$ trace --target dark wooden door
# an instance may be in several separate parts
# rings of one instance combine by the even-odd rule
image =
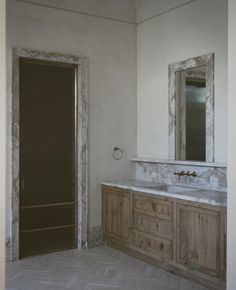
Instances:
[[[21,258],[27,256],[76,247],[76,216],[75,183],[75,141],[76,137],[75,130],[75,66],[50,62],[43,62],[21,58],[19,66],[20,74],[20,195],[20,233],[19,242]]]

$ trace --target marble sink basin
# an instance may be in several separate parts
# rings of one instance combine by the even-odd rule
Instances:
[[[164,184],[160,190],[166,191],[172,193],[180,193],[194,191],[198,189],[186,187],[181,186],[169,185],[165,184],[165,186]]]
[[[129,187],[144,188],[148,189],[165,190],[166,188],[166,184],[160,183],[154,183],[146,181],[136,180],[124,180],[123,182],[122,180],[122,185]]]
[[[158,184],[147,182],[136,182],[135,185],[137,187],[149,189],[164,191],[170,193],[180,193],[189,192],[197,190],[198,189],[181,186],[175,185],[162,184]]]
[[[126,181],[122,181],[122,185],[132,189],[133,187],[136,188],[152,190],[161,191],[169,193],[178,193],[191,192],[197,190],[197,189],[183,186],[175,185],[171,185],[163,183],[154,183],[145,181],[137,180],[124,180]]]

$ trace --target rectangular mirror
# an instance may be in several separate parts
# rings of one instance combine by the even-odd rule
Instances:
[[[180,160],[202,161],[213,162],[214,160],[214,85],[213,78],[214,74],[213,67],[213,54],[210,54],[169,65],[169,159]]]

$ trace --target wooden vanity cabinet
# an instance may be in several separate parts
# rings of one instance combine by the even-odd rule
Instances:
[[[108,187],[103,186],[102,193],[102,204],[103,210],[102,215],[103,233],[105,239],[112,240],[119,244],[123,246],[129,246],[130,226],[130,218],[129,214],[130,210],[130,196],[129,191],[116,188]]]
[[[107,186],[103,186],[102,190],[103,206],[103,228],[104,238],[113,246],[118,245],[129,253],[145,261],[161,266],[170,271],[203,284],[211,289],[224,289],[225,285],[226,261],[226,209],[227,208],[161,196],[155,196],[150,194],[126,190]]]

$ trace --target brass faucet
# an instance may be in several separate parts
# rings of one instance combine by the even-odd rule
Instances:
[[[189,173],[191,172],[187,171],[187,176],[197,177],[197,173],[195,172]]]
[[[196,177],[197,175],[197,173],[195,172],[190,173],[190,171],[185,172],[187,171],[181,171],[179,172],[175,172],[174,175],[178,175],[179,181],[180,179],[180,177],[183,176],[189,176]]]
[[[178,175],[179,181],[181,176],[185,176],[188,174],[184,171],[179,171],[181,172],[175,172],[174,175]]]

